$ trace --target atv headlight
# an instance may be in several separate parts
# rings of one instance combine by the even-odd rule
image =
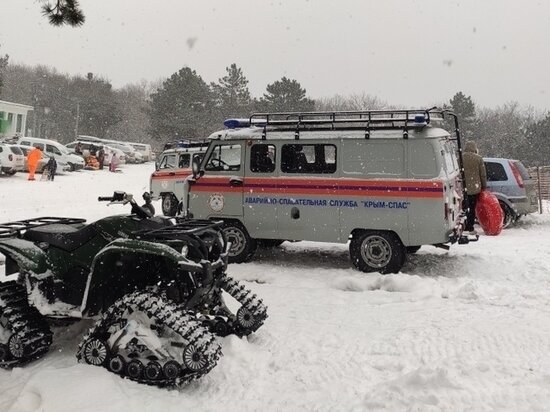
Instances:
[[[183,245],[182,250],[181,248],[181,253],[186,259],[189,251],[188,245]]]

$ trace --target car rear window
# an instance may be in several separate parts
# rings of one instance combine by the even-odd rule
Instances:
[[[529,180],[532,179],[526,167],[519,161],[515,161],[514,163],[518,169],[522,178],[525,180]]]
[[[503,165],[499,163],[491,162],[485,162],[486,172],[488,181],[507,181],[507,175]]]
[[[17,155],[23,155],[23,153],[20,148],[14,146],[10,146],[10,150],[13,151],[11,152]]]

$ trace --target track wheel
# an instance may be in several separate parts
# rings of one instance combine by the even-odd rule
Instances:
[[[199,371],[207,366],[207,361],[201,352],[196,349],[195,346],[190,344],[184,349],[183,356],[184,363],[187,368],[193,371]]]
[[[247,329],[252,328],[254,325],[256,321],[253,315],[249,310],[244,307],[240,307],[236,315],[238,321],[241,326]]]
[[[130,361],[127,366],[127,373],[130,378],[137,379],[141,378],[142,375],[144,370],[144,367],[141,361],[135,359],[131,361]]]
[[[92,338],[85,344],[83,353],[83,357],[86,363],[97,366],[101,366],[105,364],[109,357],[109,349],[104,341],[96,338]]]
[[[158,379],[162,374],[162,369],[159,363],[154,361],[148,363],[145,367],[144,374],[147,379],[152,380]]]
[[[216,335],[223,337],[227,336],[230,332],[230,328],[226,321],[222,320],[218,320],[214,325],[214,326],[213,330]]]
[[[8,343],[8,349],[10,354],[13,358],[18,359],[23,358],[25,354],[25,347],[23,341],[23,340],[18,334],[14,334],[9,338]]]
[[[116,355],[109,360],[109,370],[116,374],[121,374],[124,370],[126,363],[125,359],[120,355]]]
[[[3,344],[0,344],[0,363],[9,359],[10,354],[9,350],[7,346]]]
[[[181,367],[178,362],[172,360],[165,363],[163,367],[163,371],[166,378],[170,380],[176,379],[180,375],[181,371]]]

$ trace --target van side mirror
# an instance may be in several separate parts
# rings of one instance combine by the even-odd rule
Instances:
[[[155,170],[158,171],[159,169],[159,162],[157,161],[155,161]]]
[[[195,157],[192,162],[192,170],[193,176],[194,178],[201,177],[204,173],[204,171],[200,169],[200,162]]]

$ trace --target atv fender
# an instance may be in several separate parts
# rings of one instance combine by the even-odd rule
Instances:
[[[123,287],[142,289],[147,286],[155,284],[157,280],[153,283],[151,278],[144,281],[144,276],[131,276],[131,271],[140,272],[140,265],[133,265],[129,261],[125,268],[120,258],[125,256],[129,259],[141,259],[147,261],[154,261],[161,262],[168,274],[176,274],[180,270],[192,272],[199,272],[203,270],[202,266],[189,260],[172,248],[164,244],[132,239],[125,239],[119,238],[107,245],[94,257],[88,277],[81,307],[82,314],[94,307],[94,313],[98,304],[97,300],[101,298],[103,288],[107,287],[111,293],[120,295],[117,299],[124,295],[124,290],[114,290],[107,285],[115,285],[119,281],[116,268],[113,264],[120,270],[125,271],[124,275],[130,283],[125,283]]]
[[[18,272],[10,261],[11,260],[17,265],[20,273],[39,275],[47,272],[49,268],[45,252],[33,243],[33,242],[17,238],[9,238],[0,240],[0,253],[4,254],[8,260],[6,275]]]

